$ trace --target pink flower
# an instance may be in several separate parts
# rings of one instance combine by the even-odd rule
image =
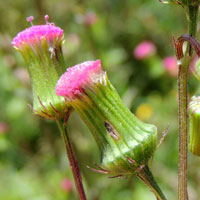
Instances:
[[[45,24],[47,25],[40,25],[32,26],[26,29],[19,33],[18,34],[13,40],[12,43],[12,45],[18,48],[19,48],[25,44],[32,45],[34,45],[34,43],[39,43],[44,37],[48,42],[49,44],[53,44],[53,43],[55,39],[59,40],[62,38],[63,34],[63,30],[60,28],[53,25],[49,25]]]
[[[9,131],[9,127],[7,123],[3,122],[0,122],[0,134],[4,134],[8,132]]]
[[[94,12],[87,12],[86,16],[85,17],[85,24],[89,26],[91,26],[96,23],[97,19],[96,13]]]
[[[150,41],[145,41],[141,43],[137,46],[136,47],[134,50],[133,55],[134,55],[136,59],[141,60],[145,59],[155,54],[156,52],[156,48],[154,44]]]
[[[165,69],[172,77],[176,77],[178,72],[178,68],[176,58],[173,56],[169,56],[163,59],[163,64]]]
[[[73,188],[73,184],[71,180],[66,178],[67,179],[63,179],[61,183],[61,188],[67,192],[72,192]]]
[[[18,33],[16,37],[13,39],[12,44],[14,47],[19,48],[23,48],[24,45],[28,45],[33,47],[35,45],[40,44],[43,39],[46,39],[47,43],[48,41],[49,46],[53,46],[55,43],[55,41],[61,41],[63,36],[63,30],[60,28],[54,25],[54,23],[50,23],[48,22],[49,16],[47,15],[45,15],[45,19],[46,23],[45,25],[34,25],[34,27],[32,22],[34,18],[33,16],[27,17],[27,21],[31,23],[32,26]]]
[[[34,16],[27,17],[27,21],[31,23],[32,26],[22,31],[13,39],[12,44],[22,55],[29,69],[29,73],[33,90],[33,109],[34,113],[42,117],[49,119],[62,118],[67,108],[65,99],[57,96],[55,93],[55,86],[59,78],[66,68],[62,52],[63,30],[52,23],[48,23],[49,16],[45,14],[46,25],[33,25],[32,20],[33,22]],[[27,74],[22,70],[16,70],[15,75],[20,79],[27,82]]]
[[[92,84],[94,81],[96,73],[97,74],[101,74],[99,73],[103,72],[101,66],[101,61],[99,60],[95,60],[97,61],[87,61],[67,69],[67,73],[66,71],[61,77],[57,83],[56,90],[56,94],[60,96],[65,96],[65,97],[70,99],[78,95],[82,95],[80,94],[84,92],[83,88],[84,86]]]

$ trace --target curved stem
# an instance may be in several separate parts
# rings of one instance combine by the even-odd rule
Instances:
[[[137,173],[138,178],[140,178],[151,190],[155,195],[157,199],[158,200],[167,200],[163,193],[162,192],[160,188],[157,184],[157,183],[154,178],[148,166],[147,165],[143,168],[142,169],[138,175]]]
[[[66,149],[68,158],[73,175],[75,182],[76,187],[79,197],[80,200],[86,200],[86,196],[84,190],[82,182],[82,180],[78,163],[73,152],[71,142],[69,137],[67,131],[65,124],[62,120],[58,120],[56,121],[65,144]]]

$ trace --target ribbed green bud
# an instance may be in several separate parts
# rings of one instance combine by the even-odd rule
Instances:
[[[56,82],[66,69],[62,52],[63,30],[51,23],[47,23],[46,25],[42,25],[32,26],[28,28],[21,32],[13,39],[12,44],[22,55],[28,67],[29,73],[31,78],[33,93],[33,109],[34,113],[45,118],[50,119],[55,119],[63,117],[66,112],[67,107],[65,99],[56,95],[55,90]],[[29,19],[31,21],[33,18]],[[49,16],[45,16],[45,18]]]
[[[95,61],[88,61],[68,69],[68,71],[58,80],[56,91],[58,95],[64,96],[72,107],[76,110],[87,125],[95,138],[101,152],[101,168],[107,172],[115,175],[119,175],[133,174],[134,171],[143,165],[146,165],[153,155],[156,149],[157,129],[154,125],[146,124],[136,118],[124,104],[121,99],[116,90],[108,79],[106,72],[102,71],[100,60]]]
[[[200,156],[200,96],[193,96],[189,104],[189,131],[190,145],[189,143],[190,150],[192,153],[198,156]]]

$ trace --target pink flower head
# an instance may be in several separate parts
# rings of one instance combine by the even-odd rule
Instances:
[[[61,185],[62,189],[66,191],[67,192],[71,192],[73,189],[73,184],[71,180],[66,178],[67,179],[63,179],[61,183]]]
[[[133,55],[134,55],[136,59],[141,60],[145,59],[155,54],[156,52],[156,48],[154,44],[150,41],[145,41],[141,43],[137,46],[136,47],[134,50]]]
[[[88,85],[95,81],[92,79],[97,76],[94,76],[102,73],[101,62],[100,60],[95,60],[97,61],[87,61],[67,69],[67,73],[66,71],[61,77],[57,83],[56,90],[56,94],[60,96],[65,96],[65,97],[70,99],[75,96],[80,95],[82,92],[83,94],[83,88]]]
[[[50,45],[52,45],[56,39],[58,41],[62,39],[63,34],[63,30],[52,23],[49,23],[48,20],[49,19],[48,15],[45,15],[46,24],[44,25],[38,25],[32,26],[28,28],[17,34],[17,36],[13,39],[12,44],[15,47],[19,48],[25,44],[32,46],[35,44],[40,43],[43,38],[45,38]],[[31,16],[27,18],[27,21],[32,23],[32,20],[35,19]]]
[[[97,19],[97,16],[95,12],[88,12],[85,17],[85,23],[86,25],[91,26],[96,23]]]
[[[163,64],[165,69],[172,77],[176,77],[178,72],[178,68],[176,58],[173,56],[169,56],[163,59]]]

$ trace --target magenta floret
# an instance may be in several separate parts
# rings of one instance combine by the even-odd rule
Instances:
[[[36,42],[40,41],[41,39],[45,37],[48,42],[53,42],[57,37],[58,41],[63,35],[63,30],[60,28],[56,26],[52,25],[37,25],[28,28],[19,33],[18,34],[13,40],[12,43],[12,45],[18,48],[25,43],[26,44],[31,45]]]
[[[68,98],[72,98],[82,93],[83,91],[83,87],[84,87],[92,83],[92,75],[100,74],[102,71],[101,64],[101,60],[97,60],[95,61],[87,61],[67,69],[67,73],[66,71],[61,77],[57,83],[56,90],[56,94],[60,96],[64,96]]]

